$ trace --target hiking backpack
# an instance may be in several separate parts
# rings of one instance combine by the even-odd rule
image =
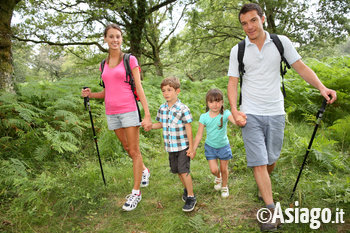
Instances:
[[[281,57],[280,68],[280,73],[282,77],[282,84],[283,96],[286,97],[286,94],[284,84],[284,76],[287,72],[287,68],[290,69],[290,66],[284,56],[284,48],[280,40],[276,34],[270,34],[270,36],[273,41],[279,52]],[[245,50],[245,39],[238,43],[238,58],[239,68],[240,88],[240,92],[239,105],[243,104],[242,103],[242,90],[243,76],[245,72],[244,67],[243,59]]]
[[[139,118],[140,122],[142,121],[140,111],[138,104],[138,101],[140,101],[138,94],[137,94],[134,80],[130,66],[130,58],[131,54],[127,53],[123,55],[123,60],[124,66],[126,73],[126,77],[124,82],[129,83],[136,102],[137,109],[139,114]],[[102,74],[104,69],[105,63],[106,62],[105,59],[103,59],[100,64],[101,70],[100,81],[99,85],[104,88],[105,88],[105,85],[102,79]]]

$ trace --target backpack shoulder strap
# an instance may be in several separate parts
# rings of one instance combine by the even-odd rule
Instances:
[[[102,78],[102,74],[104,69],[105,63],[105,59],[103,59],[100,64],[101,70],[100,81],[99,85],[104,88],[105,88],[104,82],[103,82]]]
[[[276,34],[270,34],[270,36],[278,50],[281,56],[282,61],[286,64],[287,68],[290,69],[290,66],[286,59],[285,60],[284,53],[284,48],[279,38]]]
[[[245,50],[245,39],[244,39],[238,43],[238,50],[237,57],[239,65],[239,70],[240,86],[240,90],[239,105],[243,104],[242,103],[242,88],[243,76],[245,72],[244,67],[243,59]]]
[[[280,73],[282,77],[282,88],[284,97],[286,97],[286,93],[284,83],[284,76],[287,72],[287,68],[290,69],[290,66],[287,60],[285,59],[284,54],[284,48],[278,36],[279,35],[274,34],[270,34],[271,39],[272,37],[273,42],[277,48],[279,52],[281,57],[280,68]]]
[[[126,78],[125,82],[129,82],[130,84],[130,80],[133,79],[131,70],[130,65],[130,55],[131,55],[130,53],[126,53],[125,55],[124,53],[123,59],[124,65],[126,72]]]

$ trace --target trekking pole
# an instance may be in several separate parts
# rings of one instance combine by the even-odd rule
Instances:
[[[105,186],[106,186],[106,183],[103,170],[102,164],[98,147],[97,138],[95,131],[92,115],[89,101],[89,97],[84,97],[84,104],[86,111],[88,105],[89,114],[92,127],[93,134],[96,147],[99,163],[101,171],[102,178]],[[87,87],[83,87],[83,89],[89,88]]]
[[[328,100],[324,99],[321,107],[317,113],[316,118],[316,124],[310,141],[309,144],[308,148],[304,157],[304,159],[301,167],[295,184],[291,195],[290,198],[291,199],[293,198],[295,191],[301,175],[303,169],[307,159],[309,153],[315,136],[317,130],[320,122],[323,116],[324,111],[325,113],[325,108]]]

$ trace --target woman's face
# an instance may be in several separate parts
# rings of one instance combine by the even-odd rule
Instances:
[[[104,41],[108,44],[109,48],[109,49],[116,50],[121,49],[122,41],[122,35],[120,30],[114,28],[110,28],[107,32],[106,37],[105,35]]]

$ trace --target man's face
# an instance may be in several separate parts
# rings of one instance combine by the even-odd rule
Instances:
[[[240,19],[242,27],[248,37],[252,42],[264,37],[264,32],[263,25],[265,18],[264,16],[262,17],[259,16],[256,10],[253,10],[241,15],[240,14]]]

